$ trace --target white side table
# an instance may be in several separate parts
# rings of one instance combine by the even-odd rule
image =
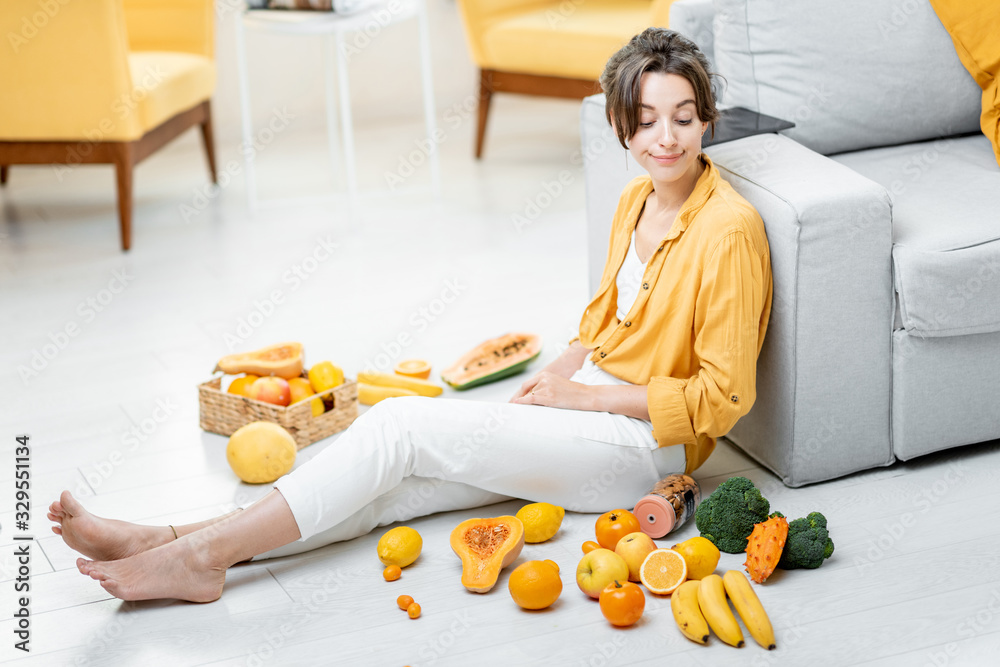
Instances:
[[[363,10],[347,15],[330,12],[277,10],[246,10],[236,22],[237,61],[240,90],[244,147],[253,145],[253,133],[250,109],[250,95],[245,34],[246,30],[295,35],[320,35],[324,38],[327,133],[331,161],[335,166],[338,162],[335,96],[339,95],[342,140],[348,190],[352,203],[358,194],[351,105],[345,42],[347,36],[416,18],[419,35],[419,49],[425,128],[428,140],[435,136],[436,127],[427,15],[425,0],[376,0]],[[244,151],[248,202],[249,208],[255,210],[269,204],[289,204],[290,200],[263,202],[258,198],[254,159]],[[440,178],[437,147],[433,143],[428,157],[433,193],[439,194]],[[334,90],[334,60],[337,69],[338,91]]]

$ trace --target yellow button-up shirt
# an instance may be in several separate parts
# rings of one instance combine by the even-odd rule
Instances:
[[[613,220],[608,255],[600,285],[581,320],[578,340],[593,351],[589,358],[608,373],[635,384],[646,385],[648,409],[658,446],[685,445],[688,474],[701,466],[714,449],[716,437],[726,434],[754,403],[756,363],[766,330],[771,307],[772,283],[769,249],[762,220],[756,210],[723,179],[709,158],[703,154],[704,170],[669,231],[646,264],[641,289],[624,322],[617,319],[617,274],[624,260],[642,208],[653,187],[650,176],[636,177],[623,191]]]

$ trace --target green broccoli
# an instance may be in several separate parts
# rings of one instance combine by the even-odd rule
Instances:
[[[834,544],[829,535],[826,518],[822,513],[812,512],[804,518],[795,519],[789,523],[789,529],[785,545],[778,564],[779,568],[786,569],[807,568],[811,569],[818,568],[826,558],[830,557],[834,550]]]
[[[767,520],[770,504],[761,494],[752,481],[744,477],[731,477],[724,482],[707,498],[698,506],[695,516],[695,523],[702,536],[710,540],[722,551],[734,554],[744,552],[755,524]]]

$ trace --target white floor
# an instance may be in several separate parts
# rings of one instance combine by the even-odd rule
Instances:
[[[668,599],[649,596],[642,622],[627,630],[613,629],[573,582],[582,542],[593,537],[594,515],[567,515],[560,533],[549,543],[526,546],[520,559],[554,558],[563,570],[564,592],[547,612],[523,612],[508,597],[505,572],[493,593],[481,596],[465,592],[447,535],[464,518],[516,512],[519,501],[411,521],[424,537],[424,553],[398,583],[384,583],[374,547],[380,532],[300,556],[234,567],[221,600],[204,606],[175,602],[121,603],[75,571],[73,554],[48,529],[44,508],[63,489],[72,489],[97,514],[147,523],[181,523],[216,515],[268,489],[239,483],[224,461],[225,438],[199,431],[196,389],[232,342],[244,350],[283,340],[302,340],[310,360],[332,359],[352,373],[390,358],[425,357],[439,370],[482,339],[518,329],[538,332],[547,342],[537,369],[561,351],[588,300],[582,173],[576,160],[576,107],[573,103],[498,97],[485,161],[471,160],[472,119],[466,113],[441,144],[444,190],[437,201],[427,193],[365,195],[353,219],[344,200],[248,214],[240,175],[209,200],[198,198],[206,179],[200,147],[192,132],[137,170],[133,251],[120,253],[110,168],[79,168],[61,180],[51,168],[14,168],[0,199],[0,333],[2,366],[0,428],[0,586],[3,590],[0,660],[39,665],[488,664],[617,665],[994,665],[1000,648],[1000,442],[980,444],[793,491],[725,442],[696,475],[706,492],[734,473],[755,479],[776,508],[792,518],[816,510],[826,513],[838,549],[821,570],[778,572],[759,591],[777,630],[778,650],[769,653],[752,643],[738,651],[713,638],[707,648],[686,641],[673,624]],[[331,192],[343,181],[327,168],[323,135],[294,127],[260,154],[259,176],[265,196]],[[31,654],[14,650],[13,438],[31,435],[32,469]],[[384,176],[412,151],[420,122],[359,124],[358,142],[363,189],[385,188]],[[564,169],[573,180],[527,227],[514,222]],[[468,400],[507,400],[521,377],[459,395]],[[421,602],[424,616],[412,622],[393,603],[404,592]],[[336,442],[335,437],[302,450],[297,466]],[[239,158],[235,140],[220,141],[221,162]],[[666,547],[697,533],[693,525],[659,542]],[[742,558],[724,554],[719,570],[741,569]],[[430,180],[422,167],[406,184],[424,187]]]

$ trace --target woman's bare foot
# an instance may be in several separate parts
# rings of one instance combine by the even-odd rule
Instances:
[[[104,561],[109,561],[130,557],[174,540],[173,532],[167,527],[145,526],[117,520],[101,518],[90,513],[67,490],[62,492],[60,499],[51,504],[47,517],[60,525],[52,526],[53,532],[61,536],[68,546],[89,558]]]
[[[112,595],[123,600],[177,599],[195,602],[210,602],[220,598],[225,581],[226,565],[211,561],[208,544],[195,533],[130,557],[112,561],[90,561],[81,558],[77,560],[78,569],[83,573],[100,582],[102,587]]]

